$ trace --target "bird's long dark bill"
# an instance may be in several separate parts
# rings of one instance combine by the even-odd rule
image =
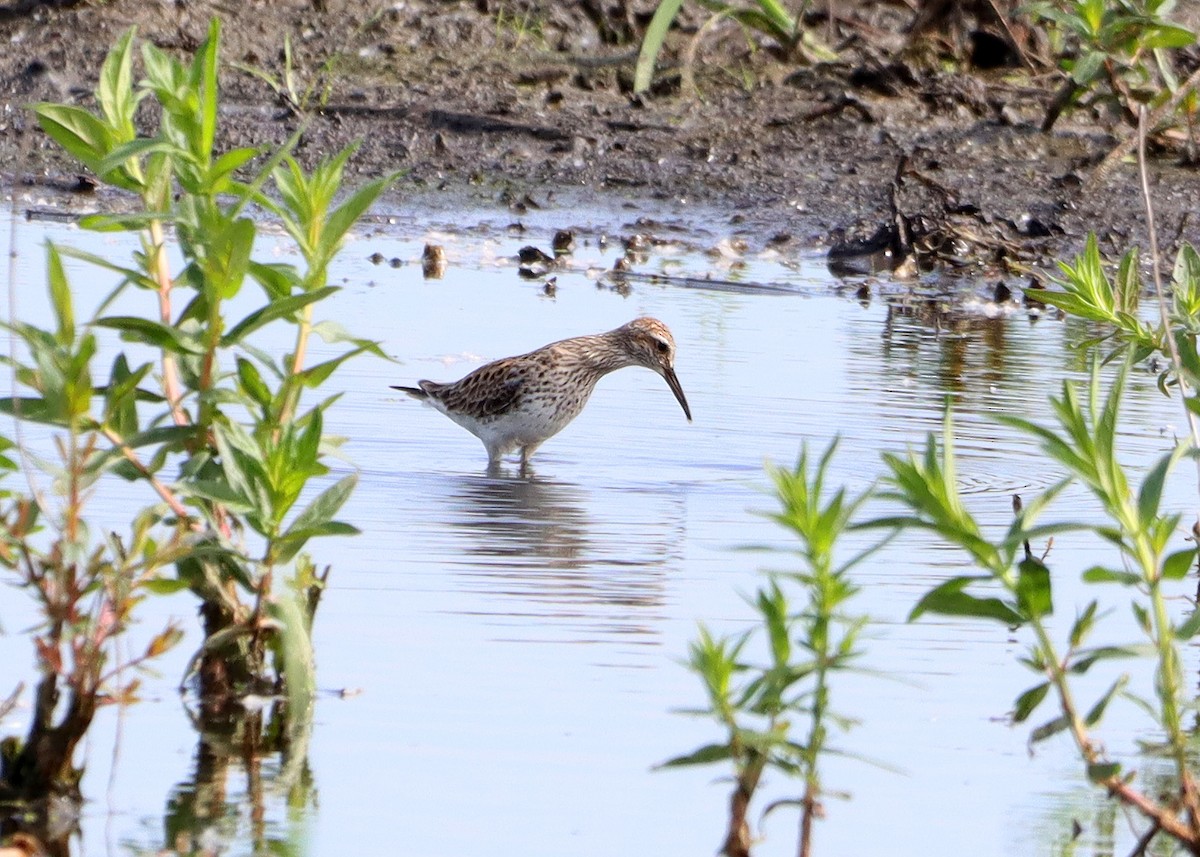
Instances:
[[[691,411],[680,383],[674,371],[670,368],[665,368],[664,377],[677,400],[681,406],[689,422],[692,421],[692,416]]]

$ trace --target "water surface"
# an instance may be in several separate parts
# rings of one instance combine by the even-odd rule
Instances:
[[[703,704],[701,685],[678,664],[700,621],[721,632],[741,631],[752,616],[742,598],[762,582],[762,568],[795,568],[787,536],[760,514],[772,508],[764,462],[791,464],[805,441],[816,451],[840,437],[831,481],[861,491],[883,473],[880,452],[918,444],[940,427],[947,396],[955,405],[960,480],[971,509],[995,533],[1008,526],[1013,492],[1029,496],[1061,477],[1024,439],[990,419],[999,412],[1049,420],[1046,396],[1085,368],[1070,346],[1089,334],[1082,326],[975,299],[947,314],[930,284],[835,281],[814,253],[758,251],[705,255],[680,242],[650,254],[626,283],[603,277],[619,252],[597,238],[636,231],[637,210],[526,216],[522,234],[504,212],[462,213],[463,232],[394,206],[348,246],[332,277],[345,289],[323,309],[357,334],[378,340],[396,362],[356,360],[333,381],[345,394],[329,417],[362,481],[345,514],[364,534],[317,545],[317,558],[335,568],[314,629],[321,694],[308,759],[314,791],[295,805],[268,790],[266,830],[315,854],[364,853],[531,855],[713,854],[720,842],[729,787],[720,768],[654,772],[652,765],[721,737],[713,725],[671,712]],[[862,725],[836,743],[888,766],[831,758],[825,784],[852,797],[831,801],[815,835],[818,854],[1056,853],[1078,819],[1085,853],[1108,853],[1113,818],[1086,788],[1065,737],[1026,751],[1027,731],[1004,723],[1013,698],[1034,681],[1016,662],[1025,641],[989,623],[904,619],[924,590],[963,569],[959,554],[907,535],[861,569],[857,609],[874,617],[864,665],[893,677],[839,676],[833,704]],[[539,450],[528,479],[511,467],[489,477],[483,445],[443,416],[389,389],[388,384],[459,377],[487,360],[522,352],[558,338],[610,329],[644,313],[665,320],[678,340],[678,372],[696,419],[689,425],[661,378],[637,369],[604,378],[583,415]],[[169,802],[190,786],[196,742],[174,688],[196,638],[193,602],[182,598],[151,601],[138,632],[149,637],[167,616],[183,620],[190,636],[163,664],[142,705],[103,713],[88,744],[83,854],[116,854],[172,847],[161,820]],[[1122,434],[1123,459],[1141,470],[1169,449],[1181,412],[1139,373],[1127,398]],[[40,244],[47,238],[107,253],[127,253],[127,244],[58,223],[18,223],[19,312],[44,316]],[[1082,536],[1062,535],[1050,555],[1062,624],[1094,593],[1078,582],[1082,569],[1112,557]],[[580,244],[553,297],[516,273],[515,252],[526,243],[548,248],[554,226],[577,226]],[[24,596],[11,589],[1,605],[2,691],[30,674]],[[714,248],[737,231],[724,219],[658,205],[659,233],[679,238],[669,218],[686,217],[694,243]],[[237,813],[249,778],[235,771],[213,836],[236,840],[229,853],[246,853],[251,820]],[[758,855],[794,854],[797,818],[784,809],[765,820]],[[1101,737],[1113,753],[1130,754],[1143,726],[1130,706],[1116,706]],[[418,260],[427,239],[446,244],[451,262],[443,280],[424,280]],[[1070,489],[1057,507],[1062,518],[1094,518],[1098,509],[1082,491]],[[81,302],[106,290],[105,274],[71,265]],[[1123,595],[1108,591],[1118,612],[1103,631],[1118,641],[1133,634]],[[1195,478],[1181,472],[1171,485],[1171,502],[1184,510],[1195,507]],[[794,785],[772,774],[758,804],[796,794]],[[286,258],[286,243],[269,235],[259,246],[263,257]],[[24,725],[19,712],[0,727],[13,732]],[[1133,841],[1118,822],[1118,853]],[[745,545],[776,546],[776,553],[742,552]],[[374,251],[403,265],[371,264]]]

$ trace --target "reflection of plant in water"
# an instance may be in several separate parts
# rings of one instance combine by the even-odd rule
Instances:
[[[168,801],[164,821],[164,847],[176,853],[217,853],[230,844],[250,845],[252,853],[303,853],[286,836],[296,833],[290,821],[282,832],[267,823],[273,813],[286,812],[291,819],[295,810],[315,805],[316,789],[307,758],[308,729],[297,733],[289,722],[286,707],[276,703],[269,709],[248,710],[202,725],[192,778],[175,786]],[[243,785],[237,788],[236,777],[242,777]]]
[[[703,626],[690,647],[688,667],[704,681],[710,707],[686,713],[712,717],[726,730],[728,738],[667,762],[664,767],[729,762],[733,768],[734,789],[730,803],[729,826],[721,853],[738,857],[750,854],[749,807],[762,775],[770,767],[801,780],[804,790],[800,797],[770,806],[797,805],[801,812],[799,854],[811,854],[813,821],[823,816],[827,790],[823,787],[820,764],[835,748],[830,744],[831,731],[849,729],[855,721],[835,712],[831,705],[831,681],[837,673],[851,670],[859,656],[858,637],[868,619],[845,612],[847,604],[859,592],[848,573],[875,549],[870,550],[836,566],[833,548],[870,492],[849,500],[841,489],[827,499],[822,488],[836,444],[832,444],[811,472],[806,449],[793,470],[773,468],[771,472],[782,510],[771,517],[799,539],[804,570],[773,574],[768,587],[759,590],[753,601],[762,625],[735,637],[714,638]],[[742,654],[748,642],[760,633],[767,639],[770,661],[764,665],[752,663]],[[798,588],[802,604],[793,608],[786,593]],[[793,729],[805,732],[801,738],[793,737]]]
[[[148,43],[142,46],[143,81],[133,79],[133,30],[124,35],[105,60],[96,92],[97,112],[66,104],[38,104],[34,109],[44,130],[104,183],[132,194],[141,207],[129,213],[85,217],[84,228],[134,233],[142,243],[129,268],[82,251],[50,247],[48,275],[55,330],[10,320],[8,328],[28,353],[5,359],[23,395],[0,400],[0,408],[18,422],[48,425],[57,457],[50,486],[0,493],[0,563],[16,572],[16,582],[39,602],[43,623],[35,640],[41,676],[27,739],[4,747],[0,790],[23,797],[76,788],[73,752],[100,703],[134,699],[137,681],[121,671],[164,652],[179,634],[168,627],[132,663],[115,663],[113,639],[127,628],[134,608],[148,593],[189,590],[200,599],[206,639],[194,658],[205,716],[219,713],[247,692],[287,693],[291,730],[306,731],[312,691],[311,623],[325,579],[303,552],[310,538],[356,532],[334,518],[356,484],[354,474],[321,486],[337,439],[323,432],[325,413],[337,397],[309,404],[304,391],[319,389],[347,358],[379,348],[313,316],[315,305],[337,291],[327,284],[327,270],[351,226],[393,179],[385,177],[343,196],[342,176],[351,148],[306,171],[285,151],[275,152],[247,182],[238,177],[263,152],[246,147],[217,155],[219,25],[215,22],[191,64],[182,63]],[[100,480],[117,475],[144,489],[149,504],[131,509],[130,535],[99,537],[88,528],[84,506]],[[78,322],[60,255],[69,255],[118,275],[120,282],[87,323]],[[301,265],[256,262],[251,256],[258,226],[244,212],[253,203],[275,215],[296,246]],[[116,356],[106,379],[98,380],[96,327],[116,330],[131,347]],[[243,318],[230,317],[227,303],[250,284],[261,290],[261,304]],[[279,357],[260,336],[268,325],[288,325],[294,347]],[[312,365],[308,359],[313,333],[346,348],[331,359]],[[114,300],[149,299],[145,315],[108,315]],[[154,136],[140,135],[134,117],[150,111],[156,121]],[[183,266],[172,271],[167,234],[174,235]],[[12,458],[0,456],[0,469],[15,470]],[[35,529],[48,520],[48,537]]]

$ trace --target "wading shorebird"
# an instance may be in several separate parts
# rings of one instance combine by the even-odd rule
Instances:
[[[567,426],[582,411],[598,380],[610,372],[630,366],[646,367],[664,378],[690,422],[693,417],[674,368],[675,342],[665,323],[644,316],[606,333],[576,337],[555,342],[528,353],[491,362],[452,383],[418,380],[418,387],[391,386],[434,407],[479,438],[487,449],[490,468],[495,467],[506,454],[520,448],[522,472],[527,468],[530,457],[541,444]]]

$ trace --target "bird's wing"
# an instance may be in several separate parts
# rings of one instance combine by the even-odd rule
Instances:
[[[509,411],[518,404],[526,381],[527,370],[514,359],[507,359],[483,366],[453,384],[438,385],[439,389],[430,389],[432,385],[422,384],[427,393],[443,402],[449,409],[463,413],[475,418],[499,416]]]

